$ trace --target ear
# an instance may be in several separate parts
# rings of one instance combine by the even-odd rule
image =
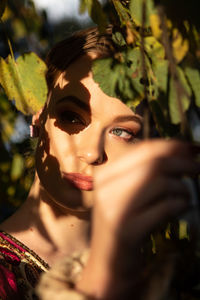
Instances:
[[[29,127],[30,131],[30,136],[31,138],[35,138],[39,136],[39,133],[41,125],[40,117],[43,111],[44,107],[42,107],[37,113],[32,116],[32,123]]]
[[[41,124],[40,120],[40,117],[43,111],[44,107],[42,107],[37,113],[32,116],[32,125],[34,125],[40,127],[40,122]]]

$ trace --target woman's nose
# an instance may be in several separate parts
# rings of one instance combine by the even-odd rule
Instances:
[[[107,156],[105,150],[105,135],[104,131],[99,132],[91,129],[89,131],[89,129],[81,133],[81,139],[79,140],[78,151],[78,156],[80,160],[84,161],[88,164],[93,165],[98,165],[103,163],[107,160]]]

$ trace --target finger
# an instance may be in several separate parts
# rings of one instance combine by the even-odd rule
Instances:
[[[142,141],[134,146],[135,150],[144,151],[148,154],[152,155],[153,158],[154,154],[156,156],[183,156],[181,157],[190,156],[194,156],[200,154],[200,144],[195,143],[190,143],[183,141],[182,141],[175,139],[168,140],[159,138],[160,139],[157,139]]]
[[[167,177],[159,177],[152,181],[147,185],[146,184],[145,189],[139,190],[137,194],[134,194],[134,200],[132,204],[132,208],[128,210],[130,211],[128,212],[134,211],[135,215],[136,214],[142,210],[147,208],[147,207],[152,205],[156,203],[154,202],[162,201],[162,197],[166,198],[166,196],[170,197],[182,197],[189,201],[190,197],[190,192],[188,187],[185,182],[180,179],[173,178]]]
[[[185,211],[189,207],[187,202],[184,198],[178,197],[173,198],[169,197],[164,199],[148,209],[137,215],[131,219],[129,219],[129,222],[126,221],[126,227],[124,227],[122,222],[122,226],[119,226],[118,234],[119,238],[124,240],[126,243],[130,244],[131,240],[136,246],[140,242],[149,234],[157,228],[176,217]],[[123,228],[127,228],[124,231]]]
[[[130,162],[128,167],[124,167],[124,165],[120,165],[118,170],[113,171],[113,169],[108,170],[108,173],[104,173],[97,177],[95,181],[95,188],[105,188],[113,183],[113,185],[119,184],[124,190],[132,192],[143,191],[147,188],[145,187],[154,183],[152,182],[159,177],[170,176],[174,178],[183,176],[188,175],[192,176],[196,175],[200,173],[200,164],[190,159],[183,159],[178,157],[174,158],[159,158],[150,161],[150,162],[137,165],[137,162],[135,165]]]
[[[183,175],[198,175],[200,172],[200,163],[191,158],[171,157],[159,157],[159,158],[152,160],[150,163],[153,173],[155,174],[159,172],[160,173],[176,176]]]
[[[180,142],[171,142],[162,140],[162,142],[142,142],[138,148],[138,144],[128,152],[122,157],[116,161],[112,164],[110,164],[106,167],[102,166],[104,172],[101,172],[101,168],[97,169],[100,171],[95,173],[96,182],[100,184],[105,184],[110,180],[114,179],[118,176],[122,176],[132,171],[133,172],[145,166],[149,166],[149,170],[153,173],[152,175],[162,171],[169,174],[174,172],[174,175],[181,173],[190,174],[194,175],[200,173],[200,165],[198,162],[194,161],[195,155],[192,156],[190,151],[188,149],[193,148]]]

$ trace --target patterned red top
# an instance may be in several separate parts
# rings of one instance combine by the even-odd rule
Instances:
[[[48,264],[43,261],[39,256],[23,244],[16,239],[10,235],[0,230],[0,300],[33,300],[38,299],[34,292],[35,287],[38,282],[40,275],[43,271],[47,271],[49,268]]]

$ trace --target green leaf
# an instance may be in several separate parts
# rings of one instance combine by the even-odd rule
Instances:
[[[159,98],[160,92],[165,93],[167,92],[168,72],[168,61],[164,59],[165,55],[165,52],[163,46],[153,37],[147,37],[144,39],[145,45],[145,50],[149,59],[150,63],[149,71],[148,75],[150,78],[149,80],[151,89],[151,93],[150,98],[153,100],[159,100]]]
[[[20,178],[23,172],[24,168],[24,161],[23,157],[19,154],[15,154],[13,158],[11,169],[11,177],[12,181],[15,181]]]
[[[95,81],[99,83],[100,88],[109,96],[117,98],[121,100],[129,106],[135,108],[144,97],[144,86],[142,83],[142,77],[141,56],[139,48],[135,48],[130,50],[125,54],[121,53],[121,61],[118,61],[112,58],[107,58],[94,61],[92,69],[94,78]]]
[[[167,92],[168,74],[168,61],[166,60],[157,60],[153,65],[153,69],[156,79],[156,84],[160,91],[165,93]]]
[[[160,127],[164,127],[161,129],[167,128],[166,124],[162,123],[160,119],[162,119],[163,117],[163,122],[165,122],[164,118],[166,118],[167,118],[168,114],[167,90],[168,88],[168,61],[159,59],[160,60],[155,61],[152,66],[153,71],[152,82],[152,89],[154,92],[150,100],[154,100],[152,106],[153,110],[155,110],[156,119],[160,120],[158,121]],[[159,109],[163,111],[159,113]],[[156,107],[158,106],[159,108]]]
[[[38,111],[44,104],[46,100],[47,94],[47,86],[45,78],[46,64],[34,53],[30,53],[19,57],[16,61],[9,55],[7,59],[8,60],[0,59],[0,84],[2,85],[9,100],[15,100],[15,103],[18,110],[25,114],[32,114]]]
[[[173,124],[179,124],[181,121],[181,114],[178,102],[178,97],[177,92],[173,78],[171,76],[170,80],[169,93],[169,109],[171,120]],[[184,73],[180,67],[177,67],[178,74],[180,82],[186,92],[187,93],[189,97],[187,97],[187,95],[183,94],[181,97],[181,103],[183,111],[184,112],[188,109],[190,104],[190,100],[189,98],[191,95],[191,90],[184,75]]]
[[[95,61],[94,60],[92,69],[95,81],[98,82],[102,90],[107,94],[112,97],[117,97],[117,95],[115,91],[115,87],[117,83],[118,79],[118,74],[112,69],[112,65],[113,59],[111,58],[104,58],[106,59],[96,60]],[[107,79],[110,77],[110,80]]]
[[[129,21],[130,23],[130,18],[129,11],[124,7],[120,1],[121,0],[114,0],[113,3],[114,6],[116,11],[117,11],[119,17],[122,24],[124,25],[128,23]]]
[[[87,6],[86,2],[87,4],[86,0],[80,0],[79,9],[79,13],[82,14],[86,12],[87,10]]]
[[[130,12],[133,19],[133,20],[137,26],[142,26],[143,11],[144,7],[143,4],[143,0],[131,0],[130,5]],[[150,25],[150,15],[154,13],[154,5],[152,0],[146,0],[145,2],[144,0],[146,11],[145,17],[145,21],[144,25],[145,27],[149,27]]]
[[[0,0],[0,19],[3,15],[6,7],[7,0]]]
[[[91,17],[95,24],[96,23],[98,25],[100,32],[104,30],[106,28],[107,24],[107,18],[99,1],[97,0],[82,0],[80,3],[79,9],[80,13],[84,13],[86,10],[87,8],[89,16]]]
[[[164,59],[165,57],[165,51],[163,46],[156,38],[152,36],[149,36],[144,38],[144,46],[145,50],[151,58],[152,60],[157,62],[159,58],[160,59]]]
[[[132,87],[136,90],[139,95],[143,97],[144,93],[144,85],[142,82],[142,76],[143,78],[142,69],[142,58],[140,49],[138,47],[134,47],[136,48],[130,49],[127,51],[126,64],[126,72],[127,76],[131,79],[132,85]],[[145,67],[148,68],[149,63],[145,55]]]
[[[114,42],[116,44],[120,46],[121,46],[121,47],[126,45],[126,42],[121,32],[117,31],[112,34],[112,39]]]
[[[198,69],[190,67],[191,66],[186,66],[184,70],[185,72],[186,77],[187,77],[191,87],[194,94],[195,100],[196,105],[200,107],[200,74]]]

